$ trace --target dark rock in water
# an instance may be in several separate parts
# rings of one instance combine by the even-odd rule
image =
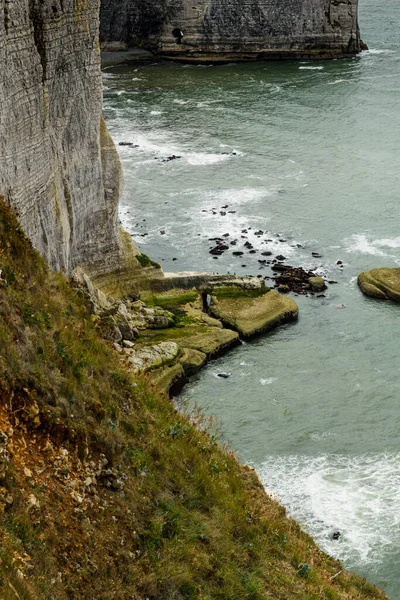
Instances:
[[[300,267],[295,267],[279,264],[272,265],[272,270],[280,272],[280,274],[275,276],[276,285],[281,286],[289,286],[290,291],[303,295],[307,295],[314,292],[320,292],[327,287],[323,278],[318,276],[313,271],[307,271]],[[318,297],[325,297],[322,295]]]
[[[288,240],[284,239],[279,239],[278,241],[282,243],[284,243]]]
[[[315,258],[322,258],[322,255],[317,252],[312,252],[312,256]]]
[[[308,279],[310,286],[311,290],[315,292],[320,292],[327,288],[324,279],[321,277],[317,276],[313,276]]]
[[[338,282],[334,280],[329,280],[328,283],[331,284],[337,284]]]
[[[232,245],[237,245],[237,240],[234,240],[229,243]]]
[[[282,261],[287,260],[285,259],[287,258],[282,255],[278,255],[277,257],[276,255],[276,259],[279,261]]]
[[[259,230],[255,232],[254,235],[259,236],[263,235],[265,233],[261,230]]]
[[[290,288],[289,286],[285,284],[282,284],[278,286],[278,291],[281,293],[288,293],[290,292]]]
[[[226,216],[226,212],[225,211],[221,211],[220,214],[222,216]]]
[[[234,210],[232,210],[227,212],[230,214],[234,214],[237,212]]]
[[[221,244],[219,245],[210,250],[210,254],[218,256],[222,254],[227,250],[229,249],[229,246]]]
[[[245,253],[241,251],[234,251],[232,254],[235,256],[241,256]]]
[[[137,148],[139,147],[138,145],[133,143],[134,142],[119,142],[119,146],[125,146]]]
[[[336,264],[339,265],[343,265],[343,262],[340,260],[338,260]]]
[[[340,531],[334,531],[331,536],[331,539],[336,541],[340,539],[341,538],[341,534]]]
[[[263,256],[272,256],[272,252],[270,251],[264,251],[260,254]]]
[[[226,233],[221,236],[223,237],[228,237],[231,235],[228,233]]]
[[[254,249],[253,249],[249,251],[249,254],[254,254],[258,251]]]
[[[213,256],[213,259],[218,259],[218,256]]]
[[[242,231],[241,229],[241,233],[248,233],[248,230],[247,229],[243,229]]]
[[[249,249],[252,249],[253,247],[253,245],[248,241],[246,242],[245,242],[244,246]]]
[[[162,159],[162,161],[163,163],[178,159],[182,158],[181,157],[181,156],[172,155]]]
[[[218,377],[226,379],[230,377],[230,373],[218,373],[217,375]]]
[[[291,269],[292,267],[288,265],[278,264],[274,264],[271,268],[273,271],[278,272],[285,272]]]
[[[172,261],[177,261],[177,258],[174,257],[173,259],[172,257]]]
[[[258,263],[263,264],[261,265],[265,265],[267,261],[265,260],[267,259],[258,259]]]
[[[165,235],[166,231],[165,233],[165,230],[161,230],[160,233],[160,235]]]

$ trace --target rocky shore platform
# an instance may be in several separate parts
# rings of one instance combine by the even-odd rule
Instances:
[[[146,374],[165,393],[173,395],[179,391],[191,375],[195,374],[210,360],[219,356],[240,342],[264,333],[283,324],[297,320],[299,308],[293,299],[268,288],[260,278],[190,272],[158,274],[156,278],[148,278],[142,288],[117,298],[96,287],[84,271],[78,269],[74,275],[81,291],[86,297],[94,318],[105,337],[110,340],[126,365],[135,373]]]

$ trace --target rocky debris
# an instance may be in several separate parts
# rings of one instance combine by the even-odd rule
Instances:
[[[303,295],[313,292],[320,292],[327,288],[324,279],[318,276],[313,271],[307,271],[300,267],[294,267],[280,264],[272,265],[272,271],[277,271],[281,274],[275,276],[275,287],[277,287],[280,292],[286,293],[290,291]]]
[[[5,479],[10,459],[8,449],[7,449],[9,437],[4,431],[0,431],[0,481]]]
[[[103,469],[98,477],[99,483],[103,486],[109,489],[116,491],[123,491],[127,477],[124,473],[121,477],[121,474],[115,469]]]
[[[229,249],[229,246],[226,245],[221,243],[222,244],[219,244],[210,250],[210,254],[218,256],[223,254],[225,251]]]
[[[131,350],[127,359],[127,362],[134,372],[146,373],[150,370],[161,367],[163,365],[173,362],[178,356],[180,349],[177,343],[173,342],[162,342],[159,344],[142,348],[136,351]]]
[[[141,331],[147,329],[162,329],[170,327],[174,324],[174,315],[170,312],[158,307],[151,309],[147,307],[145,303],[136,298],[128,298],[123,301],[115,299],[105,294],[100,290],[95,288],[91,280],[83,270],[77,269],[74,274],[74,278],[82,287],[85,292],[91,312],[98,317],[100,323],[104,325],[105,331],[104,333],[105,337],[118,344],[128,341],[132,342],[137,339]]]

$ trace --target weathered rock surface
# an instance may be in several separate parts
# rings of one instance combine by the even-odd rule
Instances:
[[[358,0],[200,0],[196,3],[181,0],[102,0],[101,15],[101,38],[103,42],[122,42],[128,45],[145,46],[160,55],[170,58],[195,62],[214,61],[295,58],[333,58],[353,55],[361,50],[361,44],[357,18]]]
[[[246,293],[238,294],[236,288],[224,288],[215,291],[212,297],[210,310],[213,316],[220,319],[227,326],[238,332],[241,337],[247,339],[283,324],[297,319],[298,313],[298,307],[294,300],[266,288],[265,292],[253,298]]]
[[[358,278],[358,284],[362,292],[367,295],[380,299],[388,299],[396,302],[400,302],[400,268],[379,268],[361,273]]]
[[[120,265],[124,249],[121,244],[117,215],[121,178],[121,169],[114,144],[101,117],[102,91],[98,42],[98,25],[99,0],[0,0],[0,193],[16,209],[21,224],[35,246],[54,269],[64,270],[68,273],[79,264],[86,264],[92,273],[111,272]]]

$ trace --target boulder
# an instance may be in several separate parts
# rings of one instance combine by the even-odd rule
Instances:
[[[322,291],[326,289],[326,285],[324,279],[321,277],[317,276],[313,276],[308,279],[309,284],[312,291],[318,292]]]
[[[361,273],[358,278],[358,285],[363,293],[369,296],[380,299],[388,299],[396,302],[400,302],[400,268],[377,268]]]

